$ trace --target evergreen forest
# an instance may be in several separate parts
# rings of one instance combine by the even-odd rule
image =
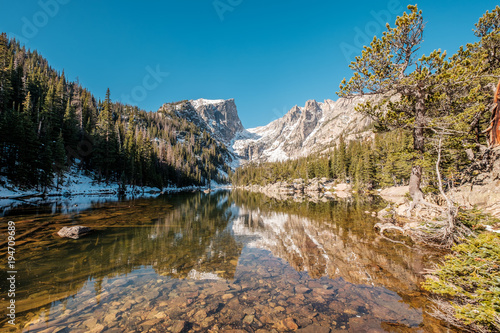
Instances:
[[[162,187],[171,186],[204,185],[214,180],[220,183],[227,182],[227,178],[219,175],[229,171],[226,161],[231,160],[227,149],[216,142],[210,135],[173,112],[147,112],[136,107],[112,101],[109,88],[103,100],[97,100],[90,91],[76,82],[71,82],[66,79],[64,72],[60,73],[53,69],[37,51],[27,50],[14,39],[8,39],[4,32],[0,37],[0,175],[9,182],[22,188],[35,188],[42,191],[49,187],[63,185],[65,173],[73,167],[92,176],[99,182],[117,181],[123,184]]]

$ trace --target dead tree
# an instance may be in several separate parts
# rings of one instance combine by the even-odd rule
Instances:
[[[500,81],[499,81],[494,98],[494,105],[492,109],[492,115],[490,125],[483,133],[488,133],[488,139],[489,147],[492,148],[500,146]]]

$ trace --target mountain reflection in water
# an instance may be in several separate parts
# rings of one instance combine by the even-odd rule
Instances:
[[[16,293],[17,329],[27,332],[148,331],[222,331],[228,329],[242,329],[250,332],[275,330],[279,332],[309,327],[316,330],[320,327],[355,332],[413,331],[436,332],[448,330],[426,314],[429,302],[419,288],[419,272],[432,264],[440,254],[422,250],[416,251],[380,239],[373,230],[374,218],[364,212],[380,207],[376,202],[355,200],[332,202],[295,202],[291,200],[279,201],[256,193],[219,191],[211,194],[196,193],[169,195],[156,198],[93,204],[89,210],[67,212],[55,209],[34,211],[20,207],[10,211],[4,219],[16,221],[17,236],[31,230],[36,230],[18,241],[16,262],[18,288]],[[96,229],[94,233],[78,240],[59,239],[54,233],[65,225],[85,225]],[[2,248],[0,286],[6,291],[6,252]],[[0,306],[5,309],[8,299],[4,297]],[[3,317],[0,326],[10,328]],[[7,224],[3,222],[1,232],[5,234]]]

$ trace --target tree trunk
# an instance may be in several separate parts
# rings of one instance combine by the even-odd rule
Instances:
[[[500,81],[499,81],[495,95],[494,100],[494,107],[492,113],[491,122],[489,128],[484,132],[488,132],[489,136],[488,140],[490,148],[493,148],[500,145]]]
[[[413,200],[414,204],[416,204],[420,202],[423,198],[423,194],[420,188],[422,173],[422,167],[419,165],[413,165],[409,183],[409,192]]]
[[[424,133],[425,119],[425,95],[421,89],[418,89],[415,96],[416,100],[415,109],[415,121],[413,133],[414,143],[414,149],[417,155],[413,160],[413,163],[409,186],[409,192],[413,200],[414,205],[418,204],[423,198],[423,194],[420,188],[422,176],[422,169],[421,162],[425,149]]]

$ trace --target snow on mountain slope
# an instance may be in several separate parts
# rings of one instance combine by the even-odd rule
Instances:
[[[347,140],[364,138],[373,134],[369,129],[372,122],[369,118],[355,111],[355,105],[366,101],[369,97],[356,97],[349,99],[342,98],[336,101],[328,100],[317,102],[313,100],[307,101],[304,107],[294,106],[286,115],[264,126],[248,129],[244,129],[238,115],[237,109],[234,99],[225,100],[221,99],[214,100],[202,99],[165,104],[160,110],[173,111],[210,133],[210,135],[226,146],[234,153],[235,157],[230,164],[235,167],[248,161],[281,161],[317,153],[325,152],[336,145],[341,135]]]
[[[371,135],[371,131],[367,130],[373,121],[354,110],[358,103],[366,101],[368,97],[358,97],[350,99],[340,99],[336,101],[326,100],[322,103],[311,100],[307,101],[304,107],[295,106],[284,116],[264,126],[245,130],[237,134],[231,145],[235,153],[239,155],[243,160],[256,161],[280,161],[308,155],[312,153],[321,153],[334,146],[342,135],[348,140],[365,137]]]
[[[225,102],[226,101],[222,99],[212,100],[200,98],[201,99],[190,101],[194,108],[197,109],[203,106],[212,105],[221,104]]]
[[[232,141],[236,134],[244,130],[243,126],[238,116],[236,105],[234,99],[225,100],[221,99],[216,100],[200,99],[196,100],[184,101],[176,103],[168,103],[163,105],[159,111],[176,112],[178,116],[182,117],[193,123],[201,129],[206,131],[214,138],[227,146]]]

